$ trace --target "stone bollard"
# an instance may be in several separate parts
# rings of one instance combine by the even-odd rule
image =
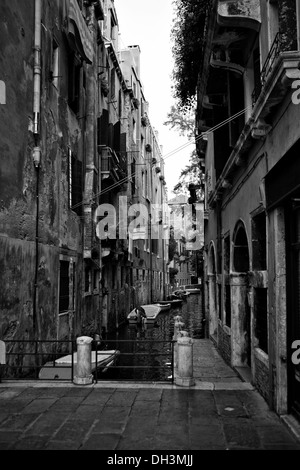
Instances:
[[[174,332],[173,339],[176,341],[177,340],[178,332],[183,329],[184,323],[179,321],[175,321],[174,326]]]
[[[73,379],[74,383],[80,385],[85,385],[93,383],[93,379],[91,363],[91,344],[93,340],[91,337],[86,336],[82,336],[77,338],[77,363],[74,368],[76,370],[76,374]]]
[[[188,337],[184,335],[182,337],[178,337],[177,341],[178,347],[177,369],[177,373],[175,379],[175,384],[182,386],[191,386],[195,385],[195,381],[193,377],[193,339]]]
[[[184,337],[188,337],[188,332],[183,330],[178,330],[176,334],[176,339],[175,336],[172,338],[176,340],[176,342],[174,346],[174,369],[176,370],[178,366],[178,338]]]
[[[174,318],[174,322],[182,322],[183,319],[182,316],[178,315],[177,314]]]

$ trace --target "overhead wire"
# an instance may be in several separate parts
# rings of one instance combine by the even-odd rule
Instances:
[[[247,106],[247,107],[233,115],[204,132],[203,132],[198,136],[192,140],[191,140],[186,143],[163,156],[162,159],[164,161],[180,151],[206,137],[211,133],[214,132],[238,117],[244,114],[247,110],[252,109],[252,105]],[[115,183],[97,193],[93,195],[93,199],[102,195],[106,193],[132,179],[132,177],[136,176],[139,172],[135,172],[128,176],[127,176]],[[73,210],[88,202],[84,201],[79,202],[72,207]]]

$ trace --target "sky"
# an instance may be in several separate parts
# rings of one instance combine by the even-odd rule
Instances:
[[[175,100],[172,95],[172,88],[173,82],[171,78],[173,66],[171,31],[173,15],[173,0],[114,0],[119,26],[119,47],[124,48],[131,45],[139,45],[141,50],[140,67],[140,76],[146,101],[149,101],[149,116],[151,124],[158,132],[159,143],[162,147],[162,153],[165,158],[165,175],[168,191],[168,198],[173,197],[172,189],[178,183],[181,170],[189,163],[189,157],[194,147],[187,137],[178,136],[178,131],[171,130],[168,126],[164,126],[163,122],[167,119],[167,114]],[[172,156],[168,154],[175,152]],[[184,146],[181,150],[177,150]]]

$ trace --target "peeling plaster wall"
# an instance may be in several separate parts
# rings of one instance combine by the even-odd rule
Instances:
[[[26,242],[22,240],[11,239],[4,237],[0,237],[0,281],[2,287],[0,291],[0,337],[4,339],[29,339],[33,337],[33,290],[35,267],[35,244],[32,242]],[[40,246],[40,253],[38,270],[39,274],[38,315],[38,327],[40,334],[43,339],[55,338],[56,310],[53,306],[57,305],[58,261],[57,250],[47,246]]]
[[[0,108],[0,284],[6,287],[0,291],[0,329],[3,339],[32,337],[33,292],[35,275],[36,198],[37,171],[33,165],[32,152],[34,145],[32,130],[33,96],[33,52],[34,30],[34,2],[30,0],[18,1],[0,3],[0,69],[5,71],[3,77],[7,86],[7,104]],[[67,54],[66,46],[60,27],[64,2],[43,2],[42,21],[45,26],[42,30],[42,41],[41,130],[40,143],[42,154],[39,175],[39,202],[38,235],[37,324],[38,334],[43,338],[56,338],[59,273],[59,254],[61,250],[70,255],[77,253],[80,260],[82,231],[79,217],[68,208],[68,145],[82,157],[82,137],[80,125],[66,104]],[[52,36],[54,30],[60,46],[62,83],[60,97],[48,77],[50,68]],[[81,282],[81,277],[77,275],[77,282]],[[75,290],[80,292],[79,283]],[[79,302],[76,309],[80,309]]]

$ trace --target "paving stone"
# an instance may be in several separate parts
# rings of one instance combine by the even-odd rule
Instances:
[[[16,414],[9,416],[9,418],[1,424],[1,432],[2,430],[13,431],[21,431],[23,432],[28,426],[32,424],[38,419],[39,415],[40,414],[36,414],[32,413],[33,414]]]
[[[119,442],[121,438],[121,435],[117,434],[91,434],[91,436],[84,443],[80,448],[80,450],[116,450]],[[127,447],[127,449],[131,450],[131,447]]]
[[[228,449],[229,447],[246,447],[254,449],[258,449],[261,448],[261,442],[259,436],[254,427],[247,419],[240,418],[233,422],[231,420],[223,423],[223,427]]]
[[[61,409],[63,411],[70,410],[75,410],[82,402],[84,398],[85,397],[79,396],[81,397],[62,397],[55,401],[51,407],[51,410],[57,410],[58,413]]]
[[[85,397],[82,403],[82,404],[87,405],[105,405],[108,401],[114,392],[116,390],[112,389],[105,389],[101,390],[97,389],[94,389],[89,395]]]
[[[23,438],[21,438],[18,442],[17,441],[13,447],[14,450],[40,450],[45,449],[47,442],[47,437],[35,436],[33,437],[27,436]]]
[[[221,423],[218,425],[194,425],[190,426],[190,448],[193,450],[197,450],[226,449],[226,442]]]
[[[37,413],[42,413],[50,408],[57,400],[57,398],[37,398],[29,403],[23,410],[22,413],[26,414]]]
[[[158,401],[162,398],[163,392],[163,390],[159,389],[157,390],[150,389],[146,390],[139,390],[136,399],[136,401],[148,402],[149,401]]]
[[[26,435],[30,435],[41,436],[45,435],[50,437],[56,433],[58,429],[62,426],[69,416],[69,412],[63,412],[57,413],[53,411],[49,411],[40,415],[31,425],[26,431]]]
[[[143,419],[153,416],[158,417],[160,410],[160,403],[158,402],[154,402],[150,401],[146,402],[138,401],[140,402],[135,402],[131,410],[130,415],[131,416],[142,416],[145,418]]]
[[[137,391],[116,390],[111,396],[107,402],[106,401],[106,406],[120,406],[124,405],[127,406],[131,406],[135,400],[137,395]]]

